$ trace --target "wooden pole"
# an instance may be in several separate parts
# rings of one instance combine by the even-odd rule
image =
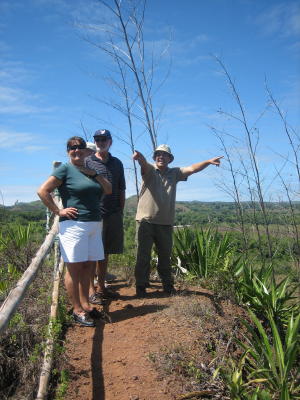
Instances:
[[[43,243],[32,260],[30,265],[24,273],[14,289],[12,289],[0,308],[0,335],[6,327],[13,314],[16,310],[19,304],[24,297],[27,290],[29,286],[33,280],[43,260],[47,254],[58,232],[58,216],[56,216],[52,227],[50,231],[46,237]]]
[[[50,314],[50,318],[48,328],[48,334],[45,348],[44,359],[41,371],[38,391],[37,395],[36,400],[43,400],[46,398],[49,379],[50,377],[53,360],[53,352],[55,337],[53,330],[54,325],[56,320],[58,304],[59,290],[60,279],[63,271],[64,263],[62,259],[61,259],[57,268],[58,261],[56,260],[54,267],[55,274],[52,295],[52,301]]]

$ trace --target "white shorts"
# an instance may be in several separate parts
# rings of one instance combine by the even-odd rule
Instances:
[[[67,220],[59,223],[59,231],[58,238],[59,236],[61,254],[64,261],[70,263],[90,261],[95,261],[104,259],[104,253],[102,241],[102,222],[98,221],[85,222],[81,221]]]

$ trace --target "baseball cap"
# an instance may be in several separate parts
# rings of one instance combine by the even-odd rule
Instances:
[[[112,138],[111,135],[110,131],[106,129],[101,129],[103,130],[98,130],[94,133],[94,137],[106,137],[110,139]]]

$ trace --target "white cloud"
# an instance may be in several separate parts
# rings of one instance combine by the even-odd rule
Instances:
[[[260,25],[264,33],[268,35],[273,35],[277,34],[282,37],[287,37],[296,36],[300,34],[300,8],[298,2],[283,2],[270,7],[265,12],[258,16],[256,21],[258,25]]]
[[[29,133],[20,133],[3,130],[0,129],[0,149],[8,149],[16,152],[21,151],[32,152],[39,151],[46,148],[46,146],[34,145],[38,138],[34,135]]]
[[[49,108],[37,106],[32,103],[40,98],[38,95],[34,95],[20,88],[17,88],[5,86],[0,86],[0,114],[27,114],[49,112],[55,109],[48,107]]]
[[[17,83],[23,83],[23,82],[27,83],[34,78],[36,74],[31,70],[31,71],[27,68],[24,67],[23,63],[16,61],[5,60],[3,59],[0,63],[0,80],[1,84],[5,86]],[[1,47],[1,41],[0,43],[0,49]]]
[[[20,144],[22,144],[30,142],[34,140],[34,136],[32,134],[24,133],[19,133],[0,130],[0,148],[12,148],[19,143]]]
[[[25,146],[25,147],[18,150],[16,151],[24,151],[24,150],[28,152],[36,152],[47,149],[47,146],[31,145],[27,145],[29,146]]]
[[[178,119],[180,124],[180,120],[183,119],[186,121],[189,119],[196,118],[202,121],[208,121],[211,123],[212,119],[213,121],[220,120],[220,116],[219,113],[213,111],[209,112],[201,107],[200,107],[196,105],[174,105],[167,108],[166,109],[166,113],[165,111],[166,118],[172,118],[175,114]]]
[[[172,46],[172,52],[175,56],[182,57],[185,55],[190,54],[194,59],[195,55],[195,51],[199,52],[200,48],[200,46],[204,43],[208,42],[210,39],[208,35],[204,33],[203,33],[196,36],[190,37],[184,40],[176,39]],[[206,60],[211,58],[206,55],[205,56],[201,56],[197,56],[198,60],[199,61],[199,57],[201,57],[200,59],[202,59]]]

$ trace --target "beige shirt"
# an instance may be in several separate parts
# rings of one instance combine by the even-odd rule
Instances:
[[[146,174],[142,175],[143,182],[137,209],[136,219],[137,221],[146,220],[154,224],[169,225],[173,225],[174,221],[175,211],[176,189],[176,185],[178,181],[186,181],[187,177],[184,176],[181,168],[167,168],[162,174],[160,171],[155,165],[149,164],[150,168]]]

